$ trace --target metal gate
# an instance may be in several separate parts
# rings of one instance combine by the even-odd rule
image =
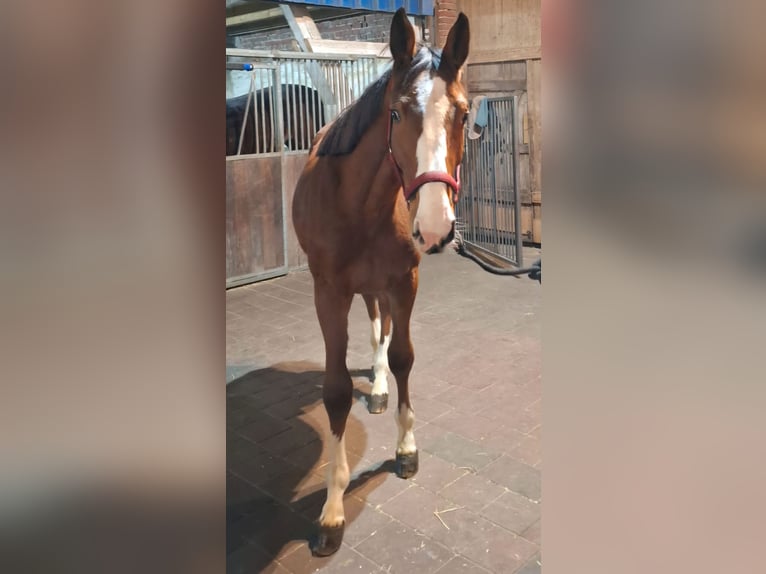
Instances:
[[[466,138],[465,151],[462,169],[462,194],[457,211],[459,228],[464,240],[488,251],[518,266],[523,265],[523,240],[521,236],[521,204],[519,188],[518,96],[487,98],[488,117],[486,126],[478,139]]]

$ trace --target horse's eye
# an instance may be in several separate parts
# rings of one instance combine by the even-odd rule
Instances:
[[[397,122],[400,121],[400,115],[398,111],[393,109],[391,111],[391,116],[393,120]]]

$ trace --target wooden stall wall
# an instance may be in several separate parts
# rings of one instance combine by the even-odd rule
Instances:
[[[542,239],[541,212],[541,134],[541,0],[457,0],[457,8],[469,17],[471,25],[471,45],[466,74],[466,82],[471,96],[482,95],[494,96],[515,94],[520,96],[519,106],[521,117],[519,139],[521,143],[520,151],[519,182],[522,200],[522,231],[525,240],[540,243]]]
[[[226,273],[227,287],[250,282],[256,278],[265,278],[286,272],[282,174],[281,156],[249,157],[226,161]]]
[[[227,160],[226,208],[227,212],[226,231],[226,280],[229,287],[247,283],[307,267],[307,259],[297,240],[291,217],[292,201],[297,181],[308,158],[308,152],[291,152],[269,156],[253,156]]]
[[[308,262],[305,254],[299,245],[292,221],[292,201],[297,183],[303,169],[308,159],[308,153],[285,153],[282,159],[282,170],[284,197],[286,203],[287,225],[287,248],[288,266],[291,271],[308,266]]]

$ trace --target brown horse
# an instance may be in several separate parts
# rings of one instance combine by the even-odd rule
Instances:
[[[294,195],[293,222],[301,246],[306,253],[314,283],[315,305],[326,348],[326,372],[322,398],[329,417],[331,433],[326,502],[319,519],[319,534],[311,549],[317,555],[330,555],[340,547],[344,526],[343,494],[350,481],[344,442],[345,423],[352,403],[352,380],[346,365],[348,315],[354,294],[363,294],[373,326],[374,382],[368,405],[369,412],[382,413],[387,407],[387,371],[391,371],[396,380],[398,395],[396,418],[399,431],[396,452],[396,472],[401,479],[413,476],[418,468],[418,453],[413,432],[414,414],[408,393],[408,380],[414,357],[410,334],[410,320],[418,284],[418,267],[422,253],[437,253],[453,239],[460,163],[463,155],[464,127],[468,110],[465,90],[461,83],[461,69],[468,55],[469,29],[467,18],[461,12],[441,52],[416,46],[415,33],[402,8],[393,17],[389,40],[394,64],[334,121],[318,132]]]
[[[281,84],[284,144],[291,150],[305,150],[324,123],[324,109],[318,91],[303,85]],[[254,92],[250,99],[250,106],[242,142],[241,154],[265,153],[279,151],[277,139],[273,129],[275,123],[272,100],[272,88],[263,88]],[[238,146],[248,100],[248,94],[226,100],[227,156],[237,155]]]

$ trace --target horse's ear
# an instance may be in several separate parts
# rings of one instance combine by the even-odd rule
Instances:
[[[409,65],[415,53],[415,33],[413,28],[406,15],[405,8],[399,8],[396,12],[391,23],[390,36],[390,50],[396,66]]]
[[[439,72],[446,76],[451,78],[456,77],[458,72],[465,62],[468,56],[470,39],[469,20],[461,11],[455,23],[450,30],[442,52],[441,60],[439,68]]]

